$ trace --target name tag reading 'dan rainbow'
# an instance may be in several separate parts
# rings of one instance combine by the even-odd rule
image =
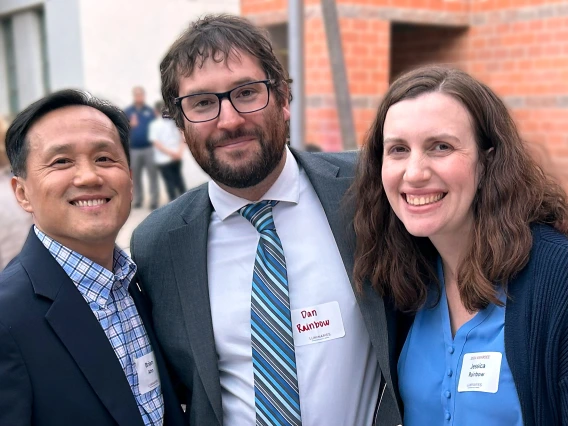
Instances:
[[[323,304],[292,310],[291,315],[294,338],[294,343],[296,347],[323,342],[344,337],[345,333],[339,305],[337,301],[334,301]]]

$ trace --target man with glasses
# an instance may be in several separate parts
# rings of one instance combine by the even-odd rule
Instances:
[[[134,232],[130,248],[139,267],[141,285],[151,300],[156,331],[180,383],[180,389],[191,425],[399,425],[400,415],[391,380],[385,307],[380,297],[367,288],[358,293],[350,286],[354,234],[351,226],[352,206],[341,201],[353,178],[355,153],[327,154],[302,153],[287,147],[290,93],[288,75],[275,57],[266,34],[242,18],[223,15],[200,18],[173,44],[161,63],[162,91],[166,106],[181,130],[196,161],[212,180],[150,215]]]

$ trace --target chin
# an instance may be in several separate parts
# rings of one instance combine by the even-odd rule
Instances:
[[[425,238],[429,237],[433,235],[434,231],[432,228],[412,226],[408,226],[404,225],[408,233],[415,237],[425,237]]]

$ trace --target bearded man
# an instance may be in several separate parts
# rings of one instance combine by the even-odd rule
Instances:
[[[167,108],[181,130],[196,161],[212,180],[153,213],[134,232],[130,249],[139,267],[140,284],[151,300],[156,333],[180,383],[180,394],[192,425],[361,425],[402,423],[390,372],[386,311],[382,299],[369,288],[357,294],[350,285],[354,250],[351,206],[340,203],[353,178],[356,153],[327,154],[299,152],[287,147],[290,93],[289,77],[275,56],[266,34],[242,18],[223,15],[200,18],[173,44],[161,64],[162,92]]]

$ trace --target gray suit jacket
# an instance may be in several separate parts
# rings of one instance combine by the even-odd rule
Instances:
[[[206,185],[202,185],[150,215],[134,232],[131,243],[132,256],[137,264],[140,283],[151,301],[155,330],[166,357],[177,376],[182,401],[187,403],[187,413],[191,425],[206,426],[219,426],[223,425],[222,416],[221,391],[208,292],[207,254],[208,228],[212,209]],[[322,204],[350,279],[352,274],[355,239],[352,223],[354,203],[342,203],[342,199],[353,180],[356,153],[326,154],[292,152],[304,169]],[[367,286],[362,294],[355,293],[382,372],[381,392],[377,397],[378,410],[376,425],[397,425],[402,422],[391,375],[395,349],[394,332],[386,333],[393,324],[391,311],[385,308],[383,300]],[[350,392],[347,388],[337,392]]]

